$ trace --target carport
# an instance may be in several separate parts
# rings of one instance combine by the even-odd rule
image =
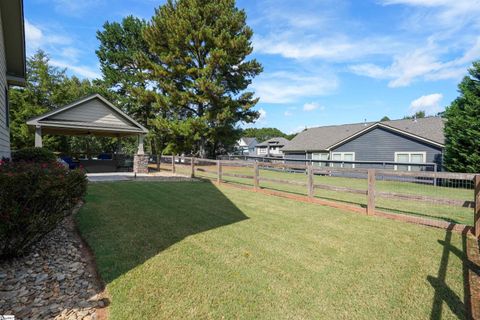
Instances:
[[[27,123],[35,132],[35,147],[42,147],[42,135],[46,134],[57,135],[67,135],[86,136],[88,135],[114,137],[120,138],[130,136],[138,136],[138,147],[137,152],[134,156],[133,169],[135,173],[148,173],[148,157],[144,152],[144,138],[148,130],[99,94],[95,94],[76,101],[70,104],[29,120]],[[87,164],[108,167],[106,160],[89,160],[98,162]]]

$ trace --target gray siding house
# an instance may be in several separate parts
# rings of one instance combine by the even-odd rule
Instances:
[[[441,168],[444,145],[444,138],[443,129],[445,120],[437,116],[418,119],[408,119],[378,122],[372,122],[341,125],[320,127],[308,129],[300,133],[282,149],[286,158],[308,160],[365,161],[415,163],[434,163]],[[421,170],[418,166],[403,165],[393,168],[399,170]],[[374,167],[374,164],[344,164],[344,166],[355,167]]]
[[[234,149],[235,147],[235,154],[246,155],[254,155],[255,153],[255,147],[257,146],[258,142],[255,138],[245,137],[241,137],[236,143]]]
[[[23,14],[23,2],[20,0],[13,0],[3,1],[0,1],[0,26],[1,30],[0,35],[0,158],[9,158],[11,153],[10,150],[10,139],[8,97],[8,88],[11,84],[19,86],[24,85],[26,72],[24,31]]]
[[[258,144],[257,143],[256,150],[256,154],[257,156],[268,157],[283,157],[283,155],[282,148],[290,142],[290,141],[282,137],[275,137]]]

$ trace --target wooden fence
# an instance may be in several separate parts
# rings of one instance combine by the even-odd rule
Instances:
[[[307,198],[313,200],[315,196],[315,190],[323,190],[362,195],[366,197],[366,207],[365,212],[368,216],[377,214],[376,204],[379,199],[388,199],[404,201],[413,201],[419,203],[445,205],[454,207],[473,208],[474,221],[473,234],[480,239],[480,174],[475,174],[440,172],[427,172],[423,171],[411,172],[374,169],[337,168],[325,167],[315,167],[310,164],[297,164],[275,163],[256,162],[236,160],[215,160],[185,157],[171,156],[162,158],[164,163],[171,163],[171,171],[175,174],[177,165],[189,166],[189,175],[195,178],[198,164],[202,164],[201,172],[209,173],[218,184],[225,182],[224,176],[252,180],[253,190],[258,191],[262,189],[259,184],[263,181],[267,182],[305,187]],[[472,200],[462,200],[420,195],[381,191],[377,187],[377,177],[387,177],[408,178],[412,181],[422,181],[419,179],[433,179],[458,180],[471,182],[474,196]],[[333,172],[350,173],[366,175],[367,186],[365,190],[341,186],[315,183],[314,175],[331,175]],[[264,168],[288,170],[304,170],[306,177],[306,182],[292,180],[264,177],[260,175],[260,168]],[[233,167],[242,167],[251,168],[251,175],[225,172],[224,166]],[[214,167],[208,170],[204,167]]]

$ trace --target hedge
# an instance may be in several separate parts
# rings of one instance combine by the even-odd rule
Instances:
[[[43,148],[35,147],[29,148],[24,148],[14,152],[12,155],[12,161],[17,162],[23,161],[32,162],[44,163],[51,162],[56,162],[57,158],[54,153],[47,149]]]
[[[47,162],[41,163],[22,161],[18,162],[0,162],[0,216],[0,258],[22,255],[28,252],[29,248],[44,235],[53,229],[63,218],[86,194],[87,181],[85,173],[79,170],[69,170],[57,162]]]

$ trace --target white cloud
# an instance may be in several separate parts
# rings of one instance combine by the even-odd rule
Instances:
[[[41,30],[37,27],[32,24],[26,19],[25,20],[25,25],[24,23],[25,33],[25,39],[27,43],[38,43],[42,40],[43,36],[43,34]]]
[[[254,82],[253,87],[256,93],[262,103],[272,103],[279,104],[296,102],[299,98],[323,96],[333,93],[338,87],[338,79],[333,75],[326,73],[313,74],[303,71],[297,70],[289,72],[276,72],[269,74],[264,74],[258,77]]]
[[[80,0],[82,1],[76,0],[53,0],[55,6],[55,10],[63,14],[76,17],[80,17],[84,15],[87,11],[104,4],[106,2],[103,0]]]
[[[425,27],[433,28],[437,30],[441,28],[449,29],[449,31],[453,29],[460,30],[463,26],[474,25],[479,26],[478,14],[480,13],[480,0],[382,0],[381,3],[385,5],[404,5],[414,7],[424,11],[412,13],[409,25],[413,28],[417,28],[425,31]]]
[[[442,59],[441,55],[444,48],[440,47],[431,39],[425,47],[416,49],[410,52],[400,55],[395,56],[393,63],[389,66],[383,67],[369,63],[359,64],[350,66],[350,70],[356,74],[379,79],[386,79],[390,80],[388,85],[393,88],[409,86],[414,81],[420,79],[431,81],[450,79],[459,80],[465,74],[470,62],[480,55],[480,38],[479,36],[459,58],[448,60]]]
[[[66,68],[76,75],[82,78],[94,79],[101,77],[98,67],[91,67],[84,65],[78,63],[83,51],[77,47],[71,46],[74,42],[72,38],[62,35],[57,32],[50,32],[49,30],[37,25],[31,23],[27,20],[25,20],[25,34],[27,50],[27,54],[30,55],[34,54],[39,49],[45,50],[51,57],[50,64],[60,68]]]
[[[284,116],[288,117],[293,116],[293,113],[287,110],[287,111],[284,112]]]
[[[307,111],[311,111],[321,108],[319,109],[324,110],[324,107],[320,106],[321,105],[315,102],[311,102],[309,103],[305,103],[303,106],[303,110],[309,112]]]
[[[27,49],[30,54],[40,48],[48,47],[53,45],[58,46],[68,45],[72,43],[72,39],[68,37],[57,34],[53,34],[45,32],[40,26],[35,25],[31,23],[25,18],[25,37]]]
[[[342,34],[332,34],[327,36],[319,37],[305,36],[290,32],[286,32],[279,34],[272,34],[265,37],[259,36],[255,36],[253,45],[256,52],[265,54],[276,55],[280,55],[286,58],[297,59],[320,59],[339,62],[344,61],[350,61],[372,55],[385,54],[391,54],[400,50],[405,46],[387,37],[365,38],[360,40],[356,40]]]
[[[267,111],[265,109],[261,108],[258,111],[260,115],[259,116],[258,121],[260,121],[261,122],[266,120],[267,115]]]
[[[98,70],[96,70],[88,66],[78,65],[72,65],[70,62],[52,59],[50,61],[51,66],[52,65],[61,68],[66,68],[71,71],[78,76],[82,78],[94,79],[101,78],[101,75]]]
[[[411,102],[409,110],[410,113],[413,114],[419,111],[424,111],[428,115],[434,115],[444,110],[440,105],[441,100],[443,99],[443,95],[438,93],[434,93],[436,94],[424,95],[417,99]]]

